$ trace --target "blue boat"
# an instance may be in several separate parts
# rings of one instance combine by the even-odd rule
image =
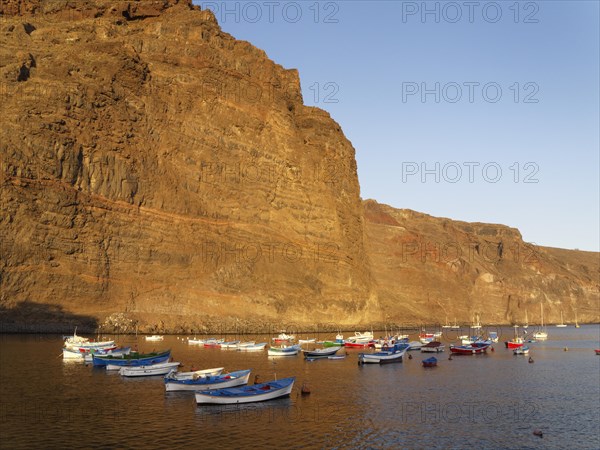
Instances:
[[[423,368],[424,367],[433,367],[437,366],[437,361],[438,361],[435,357],[431,357],[422,361]]]
[[[235,388],[229,388],[195,392],[195,399],[198,404],[233,404],[259,402],[289,396],[292,390],[295,379],[295,377],[291,377],[254,385]]]
[[[220,388],[229,388],[247,384],[248,382],[251,369],[236,371],[226,374],[202,376],[191,378],[179,378],[177,372],[174,371],[166,375],[164,379],[166,391],[187,391],[212,390]]]
[[[134,366],[150,365],[165,362],[170,358],[171,350],[169,350],[162,352],[155,352],[146,354],[134,353],[130,353],[129,355],[115,356],[108,355],[108,356],[93,355],[93,365],[95,366],[104,367],[109,365],[122,366]]]

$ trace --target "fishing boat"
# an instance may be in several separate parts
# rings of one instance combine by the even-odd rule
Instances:
[[[232,404],[258,402],[289,396],[293,388],[295,377],[291,377],[254,385],[235,388],[228,388],[203,391],[194,393],[197,404]]]
[[[272,339],[275,343],[279,343],[290,342],[295,340],[295,336],[293,335],[287,335],[284,331],[277,336],[278,337],[273,337]]]
[[[556,324],[556,327],[568,327],[566,326],[568,325],[564,324],[563,315],[562,309],[560,313],[561,317],[561,322],[560,324]]]
[[[580,326],[578,322],[577,312],[575,309],[575,328],[580,328]]]
[[[164,381],[166,391],[192,391],[209,390],[223,388],[228,388],[247,384],[252,369],[236,371],[227,374],[211,375],[194,378],[180,378],[177,373],[173,371],[165,376]]]
[[[220,348],[222,343],[225,341],[222,339],[210,339],[204,341],[203,346],[206,348]]]
[[[489,331],[488,334],[488,338],[491,342],[496,343],[499,341],[499,337],[497,332],[491,331]]]
[[[167,373],[172,377],[180,380],[187,379],[196,379],[204,377],[219,375],[223,372],[224,368],[220,367],[221,368],[214,368],[208,369],[198,370],[187,372],[181,372],[173,371]]]
[[[105,366],[109,365],[120,366],[139,366],[166,362],[170,357],[171,353],[170,349],[162,352],[155,352],[144,354],[133,352],[127,355],[115,356],[110,355],[102,356],[93,354],[93,359],[92,361],[94,366]]]
[[[294,356],[298,354],[301,348],[299,344],[297,345],[287,346],[283,345],[279,347],[270,347],[268,350],[268,356]]]
[[[422,346],[421,345],[420,351],[423,353],[438,353],[443,352],[445,347],[441,342],[437,341],[433,341],[429,343]]]
[[[240,351],[250,352],[254,352],[263,351],[265,348],[267,344],[266,342],[262,343],[245,345],[244,346],[240,345],[237,350]]]
[[[404,355],[409,347],[409,344],[396,344],[389,350],[385,351],[381,351],[373,353],[360,353],[358,356],[358,363],[362,365],[371,363],[380,364],[401,362]]]
[[[93,355],[121,357],[127,355],[131,354],[131,347],[129,346],[127,347],[118,347],[113,349],[107,350],[101,350],[103,349],[92,351],[84,355],[84,362],[93,362]]]
[[[335,340],[331,341],[325,341],[322,343],[323,347],[329,347],[344,346],[345,342],[343,335],[339,332],[336,336]]]
[[[600,355],[600,349],[595,349],[595,351],[596,355]]]
[[[423,330],[419,335],[419,340],[422,344],[426,344],[433,341],[434,337],[434,333],[428,333]]]
[[[164,337],[165,336],[159,335],[153,335],[149,336],[145,336],[145,340],[148,341],[163,341]]]
[[[489,347],[490,347],[491,343],[485,342],[478,342],[468,345],[463,345],[457,346],[451,345],[449,348],[452,353],[459,354],[478,354],[485,353]]]
[[[454,323],[451,328],[454,329],[459,329],[460,327],[457,322],[456,317]]]
[[[448,321],[448,317],[446,316],[445,326],[444,324],[442,327],[443,328],[451,328],[451,326]]]
[[[413,351],[420,350],[421,348],[424,344],[419,341],[411,341],[407,344],[409,345],[408,351]]]
[[[119,374],[126,377],[131,377],[150,376],[165,375],[181,364],[178,362],[167,362],[165,363],[161,363],[149,365],[131,367],[127,366],[120,367]]]
[[[375,343],[373,341],[361,342],[353,342],[347,341],[344,343],[344,347],[349,348],[366,349],[364,348],[374,347]]]
[[[204,344],[205,340],[206,339],[188,338],[188,344],[191,345],[200,345]]]
[[[236,349],[239,347],[240,341],[238,340],[234,340],[236,341],[231,341],[223,342],[220,344],[220,348],[223,349]]]
[[[305,358],[325,358],[334,355],[343,347],[337,346],[335,347],[331,347],[313,350],[301,350]]]
[[[529,353],[529,347],[524,345],[518,348],[513,349],[513,354],[516,355],[525,355]]]
[[[544,326],[544,325],[543,302],[542,304],[540,301],[541,319],[541,329],[533,334],[534,339],[539,340],[545,340],[548,338],[548,334]]]
[[[300,344],[305,344],[314,343],[316,342],[316,338],[311,338],[307,339],[299,339],[298,342]]]
[[[437,362],[438,360],[434,357],[430,357],[430,358],[423,360],[422,363],[423,367],[433,367],[437,366]]]
[[[516,325],[512,328],[514,328],[514,335],[513,339],[509,341],[505,341],[505,347],[509,349],[514,349],[522,347],[524,344],[524,340],[522,337],[518,336],[518,326]]]

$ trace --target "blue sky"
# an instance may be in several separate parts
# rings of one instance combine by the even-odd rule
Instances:
[[[355,147],[362,197],[375,199],[398,208],[408,208],[434,215],[460,220],[499,223],[518,228],[527,242],[548,246],[598,251],[600,246],[599,37],[599,1],[404,2],[400,1],[267,1],[194,2],[213,10],[223,30],[266,51],[269,57],[285,67],[299,69],[305,103],[328,110]]]

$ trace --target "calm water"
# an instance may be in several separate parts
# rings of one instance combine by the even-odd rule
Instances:
[[[163,343],[147,343],[139,339],[139,349],[147,350],[171,347],[176,360],[201,368],[225,366],[227,370],[251,368],[265,381],[274,377],[297,376],[292,397],[264,403],[235,406],[196,406],[192,393],[165,393],[162,378],[127,379],[77,362],[66,363],[61,359],[61,336],[0,335],[0,448],[140,448],[366,448],[600,448],[600,358],[592,350],[600,347],[600,328],[596,325],[561,329],[549,327],[550,341],[530,344],[534,364],[529,364],[524,356],[515,356],[500,343],[488,355],[448,357],[447,353],[440,354],[438,368],[423,369],[420,361],[429,356],[414,352],[403,363],[384,366],[357,366],[357,351],[349,349],[347,359],[306,362],[300,357],[269,358],[265,353],[247,353],[191,346],[175,337],[166,337]],[[308,396],[299,396],[299,389],[305,380],[313,392]],[[135,337],[120,338],[122,345],[135,343]],[[533,435],[535,428],[544,431],[543,439]]]

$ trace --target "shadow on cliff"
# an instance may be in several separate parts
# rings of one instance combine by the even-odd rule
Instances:
[[[77,331],[83,333],[91,333],[95,332],[98,326],[97,319],[91,316],[74,314],[64,310],[62,306],[54,304],[43,304],[26,301],[20,303],[12,308],[8,308],[0,304],[0,333],[72,333],[75,327],[77,327]]]

